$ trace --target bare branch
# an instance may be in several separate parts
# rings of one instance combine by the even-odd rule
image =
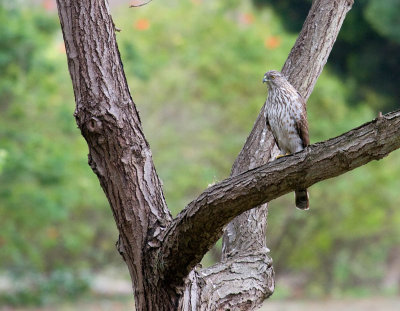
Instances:
[[[133,3],[128,7],[133,8],[140,7],[146,5],[152,1],[153,0],[148,0],[148,1],[136,4],[133,4]]]
[[[400,148],[400,110],[376,119],[335,138],[309,146],[304,151],[279,159],[257,168],[229,178],[209,188],[193,201],[176,217],[168,231],[161,249],[162,277],[167,282],[179,285],[189,272],[221,235],[221,229],[234,217],[249,209],[269,201],[296,189],[306,188],[320,181],[340,175],[371,161],[381,159],[394,150]]]

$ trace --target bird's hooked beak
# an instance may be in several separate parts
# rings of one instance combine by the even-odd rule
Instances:
[[[269,80],[266,75],[265,75],[262,82],[265,83],[267,83]]]

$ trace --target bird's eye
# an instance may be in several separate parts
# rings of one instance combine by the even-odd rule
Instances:
[[[276,79],[275,78],[275,76],[271,75],[270,78],[272,80]]]

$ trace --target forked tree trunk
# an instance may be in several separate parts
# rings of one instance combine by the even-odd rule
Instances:
[[[69,67],[76,100],[76,121],[89,147],[89,164],[98,177],[111,206],[120,235],[117,246],[130,271],[137,310],[251,310],[259,306],[265,298],[272,294],[274,285],[272,265],[265,242],[265,232],[267,213],[267,202],[299,187],[305,188],[321,180],[336,176],[375,159],[379,159],[400,146],[400,112],[389,114],[334,139],[308,147],[302,152],[275,162],[267,163],[276,152],[272,136],[266,127],[263,108],[245,145],[234,164],[231,177],[207,189],[174,219],[166,206],[160,182],[155,170],[150,149],[144,136],[139,116],[131,97],[124,73],[115,37],[113,23],[106,0],[56,0],[65,42]],[[282,70],[307,100],[327,59],[346,14],[352,5],[352,0],[315,0],[297,41]],[[208,269],[196,268],[202,257],[222,235],[225,227],[233,218],[224,235],[223,260]]]

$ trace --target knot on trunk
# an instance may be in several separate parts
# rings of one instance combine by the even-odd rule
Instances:
[[[98,118],[94,117],[92,117],[86,124],[86,126],[87,130],[91,133],[99,133],[103,127],[102,124],[102,123]]]

